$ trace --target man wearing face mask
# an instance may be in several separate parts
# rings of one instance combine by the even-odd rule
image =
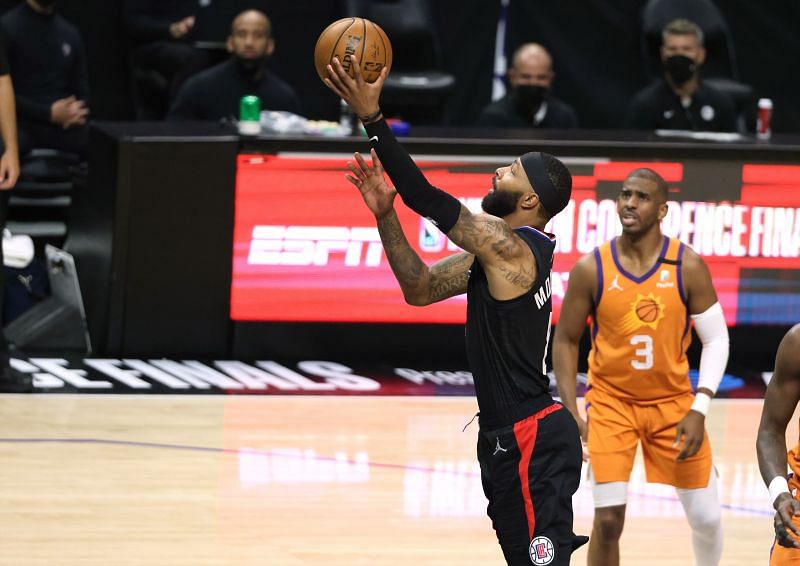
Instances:
[[[475,126],[490,128],[578,128],[577,115],[572,107],[552,96],[550,90],[554,77],[551,56],[543,46],[535,43],[527,43],[516,49],[512,59],[512,66],[507,73],[510,91],[505,97],[486,106],[480,114]]]
[[[88,83],[83,42],[77,29],[55,12],[56,0],[27,0],[5,14],[0,22],[5,35],[9,66],[14,85],[17,106],[20,156],[35,148],[49,148],[75,153],[85,158],[88,144]]]
[[[261,11],[249,10],[240,14],[234,19],[227,47],[232,56],[229,60],[200,73],[187,81],[179,92],[170,109],[167,119],[172,121],[199,120],[215,120],[238,117],[239,103],[244,95],[254,95],[260,97],[262,109],[286,111],[301,114],[300,104],[293,88],[266,68],[267,59],[273,52],[275,47],[270,20]]]
[[[737,130],[735,106],[730,97],[704,82],[699,75],[699,70],[705,59],[705,50],[703,46],[703,32],[696,24],[684,19],[679,19],[667,24],[662,33],[661,59],[664,69],[664,75],[636,95],[630,103],[626,119],[626,126],[631,129],[653,130],[660,129],[733,132]]]

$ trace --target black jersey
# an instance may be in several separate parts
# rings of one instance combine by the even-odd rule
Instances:
[[[549,379],[546,374],[545,360],[550,334],[552,306],[551,301],[551,272],[555,242],[554,238],[534,228],[524,227],[514,231],[528,244],[537,262],[537,278],[531,289],[519,297],[509,300],[496,300],[490,294],[486,274],[476,258],[469,275],[466,333],[467,354],[474,380],[482,424],[489,423],[500,426],[508,425],[527,415],[520,413],[520,407],[530,406],[529,401],[549,395]]]

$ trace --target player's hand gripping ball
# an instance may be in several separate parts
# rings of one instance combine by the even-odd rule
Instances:
[[[362,76],[366,82],[371,83],[378,78],[383,68],[387,67],[387,72],[391,68],[393,51],[386,33],[376,24],[366,19],[354,17],[348,17],[334,22],[322,31],[316,43],[314,54],[314,60],[316,71],[321,79],[328,78],[327,65],[331,63],[333,58],[337,57],[348,74],[353,77],[353,70],[349,55],[354,55],[359,63]]]

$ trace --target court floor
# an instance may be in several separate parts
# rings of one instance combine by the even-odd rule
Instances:
[[[461,432],[477,408],[473,398],[373,397],[0,395],[0,564],[12,566],[129,565],[434,565],[503,564],[485,509],[475,457],[476,421]],[[766,564],[771,538],[771,511],[757,469],[754,444],[762,401],[715,400],[707,422],[720,478],[726,544],[723,565]],[[672,488],[644,483],[642,466],[636,464],[621,547],[623,564],[674,565],[693,564],[689,531]],[[592,514],[591,494],[585,481],[574,499],[576,532],[589,534]],[[572,564],[585,564],[585,548],[575,554]],[[798,438],[795,423],[789,436]]]

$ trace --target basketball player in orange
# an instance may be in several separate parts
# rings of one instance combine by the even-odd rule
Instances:
[[[705,431],[705,416],[726,367],[729,345],[727,327],[706,264],[694,251],[676,239],[664,237],[659,226],[667,211],[667,186],[662,177],[650,169],[638,169],[627,175],[617,199],[617,210],[622,226],[622,234],[579,260],[572,270],[554,340],[553,363],[561,400],[575,418],[587,444],[595,508],[595,516],[588,556],[589,565],[612,566],[620,563],[619,539],[624,525],[627,489],[637,445],[641,441],[647,480],[675,486],[691,527],[696,564],[706,566],[718,564],[722,549],[721,514],[709,443]],[[589,357],[589,388],[586,394],[586,422],[579,413],[576,402],[576,382],[579,342],[590,315],[592,347]],[[691,340],[690,325],[692,321],[703,344],[698,391],[692,394],[686,350]]]
[[[773,566],[800,564],[800,492],[800,444],[789,452],[787,459],[785,435],[787,426],[800,399],[800,323],[788,331],[781,342],[776,357],[774,373],[766,392],[758,434],[757,445],[758,462],[762,477],[769,490],[770,498],[776,511],[774,522],[776,536],[769,564]],[[786,476],[787,460],[791,470],[788,481]]]

